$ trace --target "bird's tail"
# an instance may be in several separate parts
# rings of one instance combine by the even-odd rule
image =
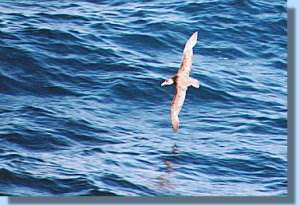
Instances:
[[[197,38],[198,32],[194,32],[191,37],[190,37],[186,43],[183,53],[184,51],[184,53],[190,50],[195,46],[197,42]]]
[[[200,84],[200,82],[198,80],[191,77],[189,77],[189,82],[188,82],[190,87],[191,86],[192,86],[196,88],[199,88]]]

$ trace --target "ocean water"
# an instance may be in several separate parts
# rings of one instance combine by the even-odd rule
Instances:
[[[0,195],[21,196],[77,196],[81,195],[100,196],[108,195],[139,196],[287,196],[287,18],[286,1],[248,0],[157,1],[89,1],[85,0],[69,1],[4,1],[0,3]],[[202,83],[199,89],[189,88],[183,109],[180,114],[181,125],[177,134],[172,130],[169,115],[171,101],[175,91],[173,86],[160,87],[162,80],[175,74],[180,64],[183,47],[188,37],[197,30],[199,34],[195,48],[191,75]]]

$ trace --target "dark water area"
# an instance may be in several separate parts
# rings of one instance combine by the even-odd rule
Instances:
[[[153,1],[4,1],[0,3],[0,195],[27,196],[49,196],[53,195],[70,196],[86,195],[159,196],[173,195],[190,196],[287,196],[287,16],[286,1],[251,0]],[[177,134],[172,131],[169,117],[170,105],[174,92],[174,86],[160,87],[162,80],[175,74],[181,62],[182,50],[187,39],[196,30],[199,34],[195,48],[191,76],[202,83],[199,89],[189,88],[183,109],[180,114],[181,126]]]

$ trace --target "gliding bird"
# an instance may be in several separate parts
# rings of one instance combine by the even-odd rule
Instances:
[[[175,84],[176,88],[176,93],[172,101],[170,114],[172,125],[174,131],[177,131],[179,127],[179,116],[178,118],[179,112],[180,112],[184,102],[186,94],[186,92],[189,86],[192,86],[198,89],[200,85],[199,81],[193,78],[189,77],[191,70],[192,65],[193,49],[197,42],[197,36],[198,32],[194,32],[191,37],[187,41],[185,46],[183,52],[182,62],[179,69],[176,74],[176,75],[171,78],[165,80],[161,85],[162,86]]]

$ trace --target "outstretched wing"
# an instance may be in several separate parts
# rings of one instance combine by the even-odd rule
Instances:
[[[173,99],[171,107],[171,114],[170,112],[171,118],[172,126],[174,130],[177,130],[179,127],[179,118],[178,116],[184,103],[185,98],[186,94],[186,90],[181,90],[177,89],[176,92],[176,93]]]
[[[186,74],[189,74],[191,70],[192,64],[193,51],[193,47],[195,46],[197,42],[197,38],[198,32],[194,32],[191,37],[190,37],[186,43],[185,47],[183,51],[183,53],[182,62],[180,67],[179,72],[186,72]]]

